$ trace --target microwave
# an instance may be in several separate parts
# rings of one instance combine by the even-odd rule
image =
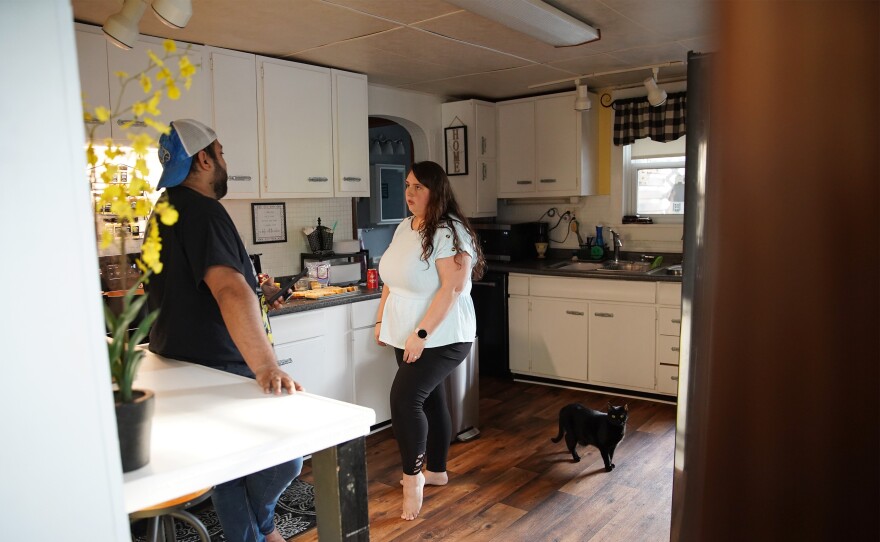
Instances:
[[[488,261],[511,262],[521,260],[534,259],[538,256],[535,247],[540,226],[534,222],[514,224],[482,223],[473,223],[472,225],[478,237],[484,257]]]

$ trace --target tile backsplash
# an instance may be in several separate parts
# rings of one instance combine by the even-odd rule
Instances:
[[[352,205],[351,198],[317,198],[313,199],[234,200],[220,200],[230,214],[249,253],[261,254],[262,271],[274,277],[295,274],[300,271],[300,255],[304,252],[310,252],[305,236],[302,231],[305,227],[317,225],[317,220],[320,216],[323,225],[330,227],[337,222],[334,234],[334,241],[352,239]],[[251,203],[268,203],[285,202],[287,242],[254,244],[253,239],[253,223]]]

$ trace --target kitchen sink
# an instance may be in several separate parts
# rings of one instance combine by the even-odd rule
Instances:
[[[570,271],[594,271],[602,268],[604,264],[597,262],[561,262],[548,267],[559,270]]]
[[[550,268],[562,271],[586,272],[587,271],[619,273],[641,274],[649,273],[651,264],[650,262],[621,261],[618,262],[608,261],[606,262],[562,262],[549,266]]]

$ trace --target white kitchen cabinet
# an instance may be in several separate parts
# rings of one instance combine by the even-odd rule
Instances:
[[[676,395],[678,391],[678,380],[681,340],[681,283],[658,283],[657,332],[656,372],[657,376],[657,391],[666,394]]]
[[[112,136],[114,140],[127,141],[127,132],[138,133],[145,131],[154,135],[154,131],[139,123],[126,128],[122,124],[133,119],[133,115],[125,111],[138,101],[146,101],[151,95],[145,94],[140,84],[136,81],[129,82],[123,90],[124,81],[117,76],[117,72],[123,72],[132,76],[146,69],[151,62],[146,52],[150,50],[161,59],[164,55],[163,40],[143,35],[131,50],[125,50],[108,44],[107,51],[109,78],[109,94],[113,103],[122,92],[118,111],[123,115],[111,124]],[[197,66],[189,91],[180,83],[180,97],[176,100],[169,99],[160,82],[156,80],[155,73],[151,73],[154,87],[153,92],[163,89],[163,96],[158,108],[161,112],[157,120],[166,124],[174,120],[187,118],[197,120],[207,125],[211,125],[210,86],[207,64],[202,46],[176,42],[177,50],[182,52],[189,47],[187,55],[192,63]]]
[[[370,188],[368,141],[369,137],[368,120],[368,91],[367,76],[333,69],[332,74],[333,96],[334,169],[335,196],[360,197],[370,197]]]
[[[100,29],[96,29],[85,25],[77,24],[75,33],[81,88],[83,100],[91,112],[95,107],[102,106],[109,109],[110,103],[108,80],[107,49],[107,41]],[[86,135],[93,124],[95,126],[93,140],[99,143],[112,136],[109,122],[101,122],[95,118],[85,122]]]
[[[509,348],[509,365],[512,373],[527,373],[531,372],[530,353],[529,320],[529,298],[521,297],[511,295],[508,301]]]
[[[650,306],[610,303],[590,303],[589,312],[589,369],[590,381],[602,385],[653,390],[655,386],[655,308]]]
[[[279,365],[309,392],[342,401],[352,402],[354,393],[348,353],[343,337],[348,333],[348,305],[342,305],[311,311],[274,316],[271,321],[275,343],[275,350]]]
[[[212,95],[212,125],[222,145],[228,173],[228,199],[259,199],[260,159],[258,140],[256,56],[251,54],[209,47],[206,52],[209,59]]]
[[[333,197],[333,149],[331,73],[329,69],[262,57],[256,57],[260,76],[258,82],[259,142],[262,155],[262,168],[261,196],[265,198]]]
[[[592,195],[597,193],[596,154],[597,114],[595,110],[580,112],[573,110],[574,92],[501,102],[497,105],[498,119],[498,142],[499,186],[497,196],[501,198],[546,197],[563,197]]]
[[[587,313],[589,307],[587,302],[544,298],[532,298],[530,302],[529,339],[529,348],[531,360],[531,372],[542,375],[587,382],[587,354],[588,320]]]
[[[397,364],[393,348],[389,346],[381,347],[375,341],[374,331],[379,299],[375,299],[351,304],[351,325],[352,329],[351,348],[354,373],[354,402],[359,405],[371,408],[375,411],[377,425],[391,420],[390,399],[390,389],[397,371]]]
[[[451,186],[463,213],[468,217],[491,217],[497,215],[497,183],[495,154],[496,138],[495,133],[496,127],[495,104],[476,100],[442,103],[441,110],[442,123],[444,127],[465,126],[467,130],[467,174],[449,176]]]

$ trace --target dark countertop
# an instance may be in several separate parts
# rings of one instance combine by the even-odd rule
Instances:
[[[327,296],[323,298],[314,300],[308,299],[293,299],[284,305],[281,309],[269,311],[269,317],[318,309],[364,301],[381,297],[381,289],[371,289],[361,286],[360,291],[356,293]]]
[[[664,259],[661,267],[651,272],[642,274],[635,273],[600,271],[568,271],[551,268],[555,265],[565,262],[572,262],[571,257],[565,257],[563,252],[550,253],[547,259],[526,260],[515,262],[500,262],[492,261],[488,262],[488,270],[500,272],[529,274],[566,277],[591,278],[597,278],[628,281],[668,282],[682,282],[682,276],[667,275],[664,269],[668,266],[681,263],[681,254],[651,253],[658,256],[662,255]],[[621,260],[637,260],[630,255],[622,253]],[[581,261],[592,261],[590,260],[577,260]]]

